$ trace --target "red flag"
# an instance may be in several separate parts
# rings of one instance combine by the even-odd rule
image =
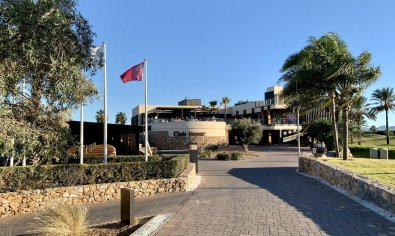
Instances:
[[[124,83],[131,81],[142,81],[144,65],[144,62],[141,63],[132,67],[123,73],[120,77]]]

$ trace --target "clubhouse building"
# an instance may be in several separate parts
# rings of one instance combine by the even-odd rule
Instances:
[[[226,113],[224,107],[210,108],[201,105],[201,99],[185,99],[179,102],[178,105],[147,105],[148,123],[150,127],[149,136],[149,143],[151,147],[156,147],[160,150],[177,150],[188,149],[189,143],[197,143],[200,148],[212,145],[226,145],[233,141],[229,139],[230,125],[234,119],[249,118],[261,123],[263,127],[263,137],[260,143],[265,145],[280,144],[291,141],[296,139],[297,130],[302,128],[296,125],[296,115],[285,112],[287,107],[281,95],[283,88],[279,86],[268,87],[265,93],[263,101],[240,101],[233,106],[227,107]],[[132,112],[132,125],[141,126],[145,124],[144,115],[144,105],[137,105]],[[301,118],[301,123],[306,119]]]

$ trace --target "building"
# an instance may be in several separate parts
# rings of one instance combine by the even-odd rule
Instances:
[[[301,126],[297,127],[297,119],[294,113],[287,110],[287,106],[282,96],[283,87],[279,86],[273,86],[266,89],[263,101],[242,101],[238,102],[233,106],[227,107],[226,116],[225,120],[225,108],[212,109],[201,106],[201,99],[185,99],[179,102],[178,105],[151,105],[147,106],[148,116],[148,121],[151,128],[149,135],[149,141],[151,146],[155,146],[159,149],[187,149],[190,142],[197,142],[201,148],[213,144],[229,144],[228,133],[231,123],[234,119],[249,118],[261,123],[263,127],[263,137],[260,143],[265,145],[280,144],[296,140],[297,129],[301,130]],[[133,109],[132,120],[132,124],[141,126],[144,125],[144,105],[138,105]],[[306,119],[303,116],[300,123],[302,124]],[[313,117],[309,115],[309,120]]]
[[[188,149],[190,143],[197,143],[200,148],[203,148],[210,145],[228,145],[228,130],[225,122],[213,118],[212,111],[203,109],[203,107],[199,105],[188,105],[189,104],[201,104],[200,99],[189,100],[186,99],[178,103],[186,105],[148,105],[147,108],[148,123],[151,129],[149,132],[149,143],[151,147],[156,147],[160,150],[179,150]],[[132,124],[135,125],[141,126],[145,124],[145,105],[138,105],[133,109],[132,116]]]

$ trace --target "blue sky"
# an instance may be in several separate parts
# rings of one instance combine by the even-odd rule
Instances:
[[[95,43],[107,42],[107,63],[108,109],[109,122],[114,122],[116,113],[121,111],[127,114],[129,123],[133,107],[144,102],[144,82],[136,82],[122,83],[119,77],[125,70],[148,58],[149,104],[175,104],[186,97],[202,99],[202,103],[207,105],[210,100],[219,100],[224,96],[231,98],[231,105],[240,100],[263,100],[265,89],[276,84],[281,74],[279,70],[288,56],[304,47],[309,36],[319,37],[328,32],[337,32],[348,44],[351,52],[356,55],[366,50],[372,53],[374,66],[381,66],[382,76],[379,81],[366,90],[365,96],[370,97],[372,90],[388,86],[393,87],[395,76],[395,1],[391,0],[336,0],[328,1],[306,0],[279,0],[273,1],[251,0],[202,0],[196,1],[174,0],[162,1],[158,0],[142,1],[119,0],[115,1],[104,0],[96,1],[80,0],[78,9],[89,21],[97,35]],[[103,101],[99,100],[85,107],[85,120],[95,122],[95,113],[103,107]],[[100,71],[93,79],[101,94],[103,90],[102,73]],[[379,126],[385,123],[384,113],[376,121],[368,123]],[[395,115],[390,113],[389,125],[395,125]],[[73,113],[73,120],[79,120],[79,110]]]

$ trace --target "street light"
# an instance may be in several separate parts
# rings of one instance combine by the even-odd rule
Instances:
[[[299,115],[300,105],[299,101],[295,101],[294,104],[293,104],[296,109],[297,123],[297,137],[298,153],[298,169],[299,173],[301,171],[300,162],[300,132],[299,128],[300,126],[300,122]]]

